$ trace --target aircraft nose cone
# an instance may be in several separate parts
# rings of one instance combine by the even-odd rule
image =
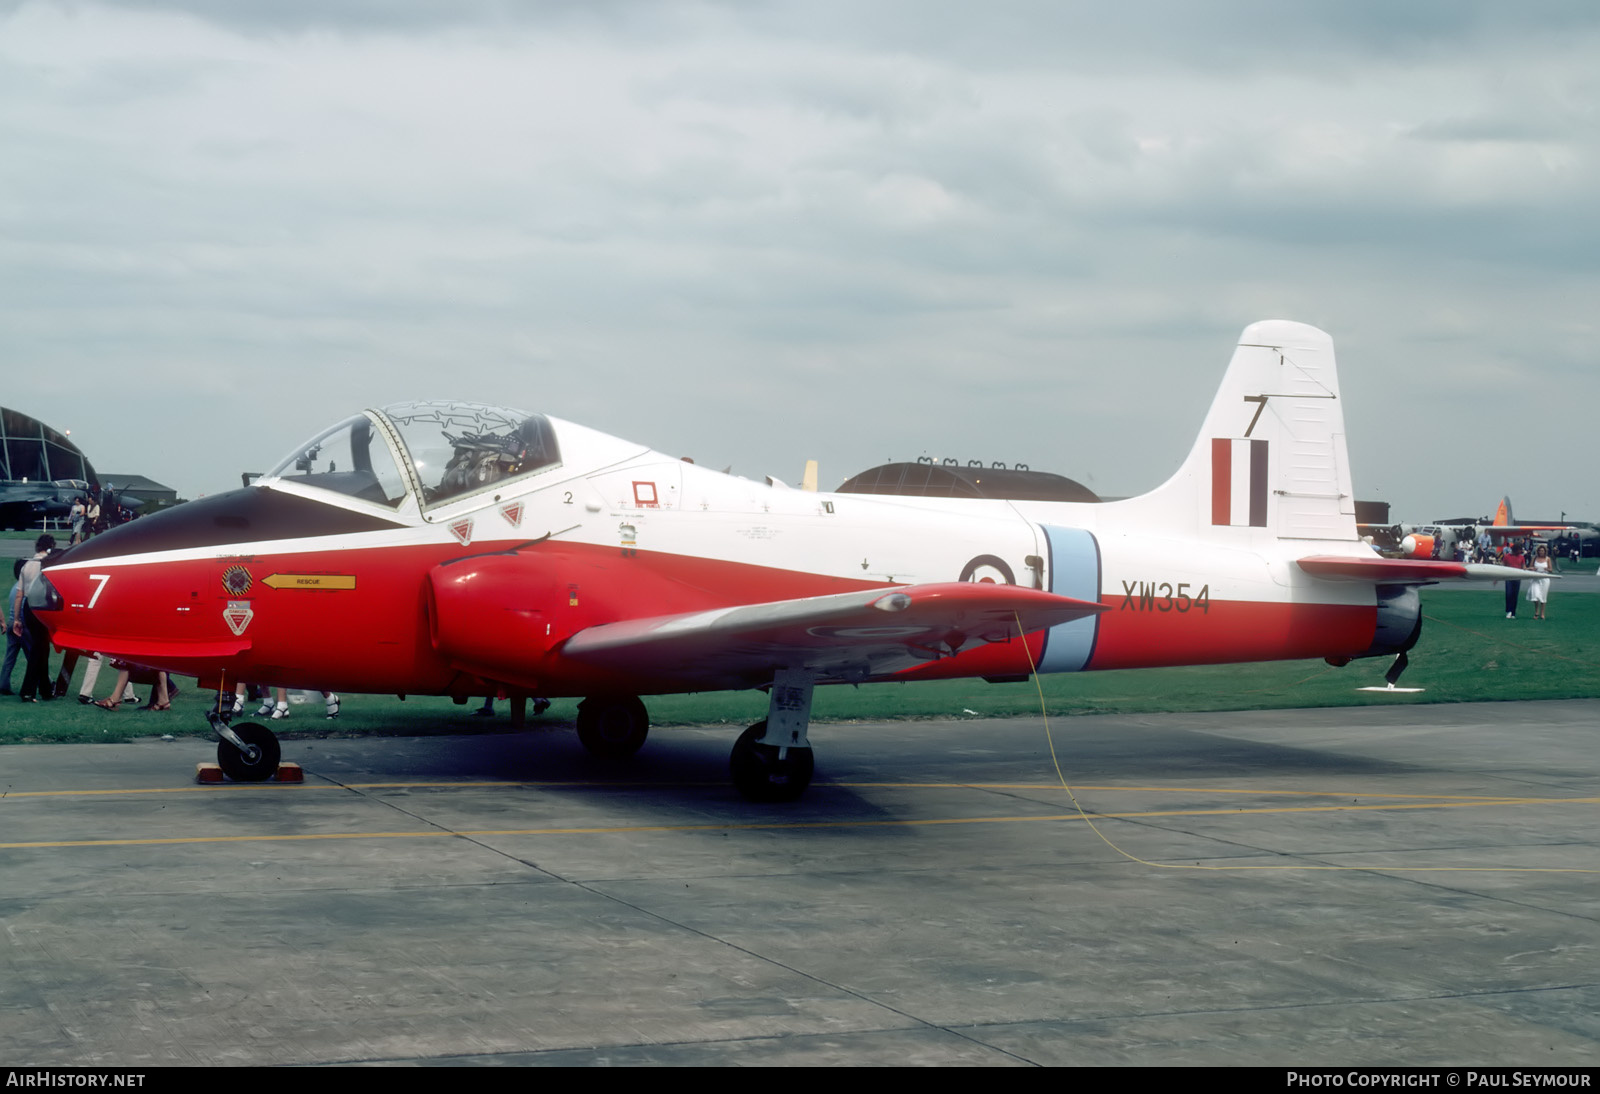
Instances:
[[[34,613],[60,611],[64,605],[64,599],[45,573],[41,573],[31,586],[27,595],[27,604]]]

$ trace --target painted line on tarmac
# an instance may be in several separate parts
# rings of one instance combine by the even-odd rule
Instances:
[[[0,799],[83,797],[168,794],[217,794],[232,790],[275,791],[417,789],[502,789],[507,788],[560,789],[630,788],[651,789],[722,786],[731,785],[723,780],[692,781],[562,780],[532,781],[431,781],[352,783],[278,783],[270,781],[153,788],[112,788],[40,791],[0,791]],[[1540,799],[1517,795],[1486,795],[1383,793],[1342,790],[1300,790],[1167,786],[1071,785],[1077,791],[1216,794],[1246,797],[1325,797],[1462,802],[1523,802],[1545,800],[1555,802],[1588,800],[1559,798]],[[901,790],[946,789],[1063,791],[1060,782],[915,782],[855,781],[814,783],[812,789],[880,789]],[[325,778],[308,771],[307,776]]]
[[[554,828],[447,830],[443,829],[389,832],[305,833],[14,842],[0,843],[0,849],[17,850],[84,847],[108,847],[275,842],[299,842],[321,840],[475,838],[525,836],[545,837],[710,831],[801,830],[923,827],[974,824],[1020,824],[1070,821],[1183,817],[1477,808],[1504,806],[1570,804],[1600,804],[1600,798],[1549,799],[1544,798],[1494,800],[1275,807],[1184,809],[1089,814],[1071,813],[1033,816],[959,817],[894,820],[865,820],[725,823],[721,824],[605,826]]]
[[[1222,794],[1246,797],[1272,797],[1277,796],[1326,797],[1496,803],[1513,801],[1520,802],[1535,800],[1522,795],[1467,795],[1455,794],[1437,795],[1406,793],[1376,793],[1340,790],[1336,791],[1227,788],[1210,788],[1179,786],[1082,785],[1073,783],[1070,788],[1075,791]],[[914,789],[1048,790],[1063,791],[1062,783],[1054,781],[1046,783],[996,783],[962,782],[937,783],[881,782],[817,783],[816,787],[834,786],[857,788]],[[1552,798],[1551,801],[1565,801],[1574,799]]]
[[[619,781],[578,782],[554,780],[546,782],[528,781],[344,783],[280,783],[267,780],[259,782],[235,782],[179,787],[0,792],[0,800],[11,798],[84,797],[132,795],[177,794],[217,794],[231,790],[288,792],[420,788],[478,789],[483,788],[596,788],[630,786],[650,787],[720,785],[714,782],[698,783],[639,783]],[[324,778],[308,771],[307,776]]]

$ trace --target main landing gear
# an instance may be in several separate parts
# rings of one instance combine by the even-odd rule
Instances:
[[[807,736],[815,676],[801,670],[779,670],[771,683],[768,718],[749,727],[738,738],[729,757],[733,783],[742,796],[754,802],[786,802],[798,799],[811,784],[815,761]],[[629,757],[642,746],[648,734],[649,718],[643,703],[635,696],[592,696],[579,703],[577,723],[578,736],[587,751],[598,758],[615,761]]]
[[[743,797],[753,802],[785,802],[797,800],[809,786],[814,770],[813,750],[809,747],[777,746],[766,743],[770,720],[764,720],[747,728],[736,741],[730,757],[730,766],[733,782]]]
[[[784,669],[777,672],[771,685],[768,718],[751,726],[736,741],[730,757],[731,774],[736,788],[746,799],[757,802],[785,802],[797,800],[810,784],[814,769],[814,757],[807,734],[815,678],[808,672]]]
[[[273,777],[277,772],[281,756],[281,746],[275,734],[265,727],[252,723],[229,724],[227,715],[213,709],[207,713],[207,720],[220,738],[217,751],[218,764],[230,779],[240,782],[264,781]],[[225,710],[230,709],[232,698],[229,694],[219,705]]]

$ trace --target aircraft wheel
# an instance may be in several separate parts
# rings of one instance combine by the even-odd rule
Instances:
[[[588,752],[601,759],[620,760],[632,756],[645,742],[649,727],[648,712],[639,698],[630,696],[622,699],[586,698],[578,706],[577,730],[581,742]]]
[[[280,742],[270,730],[251,722],[232,725],[233,732],[245,742],[247,749],[242,752],[225,740],[219,742],[217,756],[219,765],[230,779],[241,782],[264,781],[276,775],[281,755]]]
[[[814,754],[811,748],[789,748],[785,757],[780,760],[778,747],[756,743],[766,732],[766,721],[751,726],[740,735],[732,750],[730,764],[733,782],[742,796],[753,802],[785,802],[797,800],[808,787],[814,772]]]

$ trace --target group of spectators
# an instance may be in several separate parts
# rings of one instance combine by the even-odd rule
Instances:
[[[1546,619],[1551,574],[1560,572],[1557,560],[1544,543],[1534,546],[1529,538],[1511,540],[1498,549],[1492,545],[1478,544],[1479,561],[1491,562],[1514,569],[1529,571],[1527,600],[1534,605],[1533,618],[1540,620]],[[1507,619],[1515,619],[1523,580],[1509,579],[1505,583],[1505,607]]]
[[[35,553],[31,558],[14,560],[14,581],[5,600],[6,628],[6,651],[0,669],[0,696],[12,696],[11,682],[17,661],[24,661],[24,673],[19,695],[22,702],[33,703],[65,697],[82,652],[67,650],[57,674],[53,676],[50,669],[51,640],[47,630],[27,606],[28,591],[56,550],[55,538],[47,533],[35,540]],[[118,662],[110,662],[119,672],[109,705],[113,710],[119,701],[134,698],[129,679],[135,668]],[[91,653],[79,694],[80,703],[92,702],[92,692],[104,659]],[[153,694],[150,709],[166,709],[165,695],[159,704]]]
[[[14,566],[15,581],[6,598],[6,651],[0,671],[0,694],[11,694],[10,680],[19,656],[26,661],[21,696],[23,702],[36,702],[41,691],[46,699],[54,697],[53,685],[48,676],[49,635],[42,624],[26,606],[26,592],[42,571],[43,564],[55,547],[54,537],[45,533],[35,541],[35,554],[29,559],[16,559]]]
[[[67,651],[59,672],[52,681],[49,668],[50,642],[48,632],[26,607],[27,591],[52,556],[58,553],[55,537],[47,533],[35,540],[35,554],[29,559],[16,559],[13,576],[16,580],[5,600],[6,650],[0,670],[0,696],[14,695],[11,684],[17,662],[21,659],[25,666],[20,695],[23,702],[47,701],[65,696],[81,655],[79,651]],[[120,503],[110,482],[103,488],[96,482],[87,495],[74,496],[69,512],[71,536],[68,546],[76,545],[138,516]],[[99,704],[113,710],[123,699],[137,701],[127,676],[143,676],[135,667],[113,662],[122,678],[109,701]],[[103,658],[92,654],[79,695],[80,702],[89,703]],[[154,691],[148,709],[167,709],[164,680],[159,682],[160,699]]]
[[[75,496],[69,511],[69,519],[72,531],[69,545],[75,545],[134,518],[137,514],[121,505],[110,483],[102,489],[95,483],[87,496]]]

